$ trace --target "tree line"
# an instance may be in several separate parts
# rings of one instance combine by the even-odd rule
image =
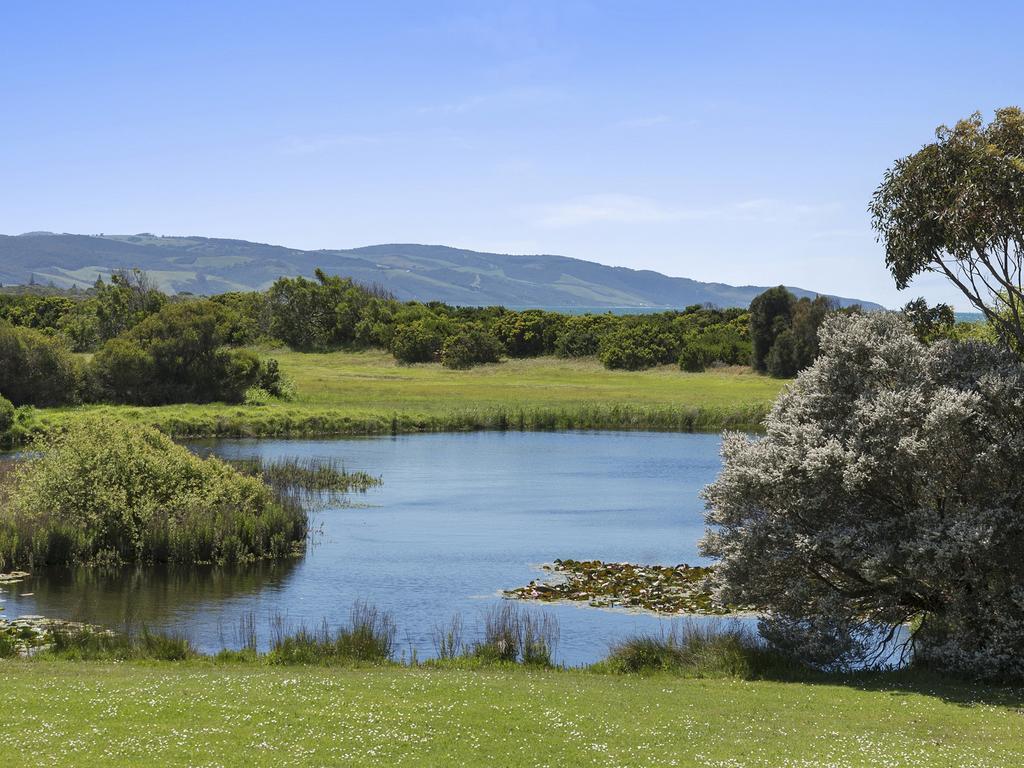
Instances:
[[[300,351],[386,348],[402,363],[437,362],[455,369],[512,358],[554,355],[567,358],[596,356],[607,368],[637,370],[670,363],[693,373],[715,364],[748,365],[776,376],[790,376],[814,358],[817,326],[825,315],[836,310],[824,299],[798,300],[782,287],[768,291],[747,310],[694,305],[682,310],[639,315],[571,315],[541,310],[512,310],[501,307],[456,307],[437,302],[400,302],[382,290],[318,271],[313,279],[280,277],[268,291],[223,294],[207,298],[165,295],[141,272],[122,272],[84,292],[29,290],[0,292],[0,392],[15,403],[46,406],[97,401],[151,405],[175,402],[240,401],[253,385],[276,395],[282,386],[274,361],[260,359],[245,346],[283,344]]]

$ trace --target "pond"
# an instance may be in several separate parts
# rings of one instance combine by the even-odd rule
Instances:
[[[234,440],[195,444],[194,449],[227,457],[323,457],[341,460],[347,468],[382,476],[382,486],[315,512],[313,536],[305,556],[286,563],[233,568],[132,568],[115,571],[76,570],[41,573],[6,589],[5,615],[41,614],[115,625],[125,622],[185,632],[200,649],[210,651],[237,644],[239,620],[252,614],[264,643],[274,616],[291,625],[344,622],[355,599],[365,600],[391,612],[398,625],[398,644],[407,654],[414,648],[421,659],[434,654],[431,628],[461,613],[469,636],[487,608],[500,602],[500,590],[520,586],[539,576],[538,565],[560,558],[667,564],[704,563],[695,546],[703,530],[703,506],[697,493],[719,473],[719,435],[630,432],[480,432],[316,441]],[[668,620],[647,614],[570,605],[522,604],[523,609],[552,612],[561,626],[556,659],[567,664],[585,664],[604,656],[613,641],[633,633],[668,630]]]

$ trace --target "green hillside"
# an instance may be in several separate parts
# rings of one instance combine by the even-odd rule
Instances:
[[[59,287],[86,287],[115,269],[145,269],[165,291],[207,294],[267,288],[278,276],[310,275],[316,267],[365,283],[381,285],[401,300],[438,301],[462,305],[503,305],[511,307],[583,308],[646,307],[676,308],[707,303],[724,307],[745,306],[766,286],[734,286],[667,276],[656,272],[615,267],[553,255],[511,255],[484,253],[442,246],[407,244],[377,245],[345,250],[307,251],[246,241],[195,237],[158,237],[150,234],[97,236],[44,233],[32,233],[16,236],[0,236],[0,284],[51,283]],[[879,305],[835,296],[841,306],[859,302],[869,309]],[[798,296],[816,296],[813,290],[790,288]]]

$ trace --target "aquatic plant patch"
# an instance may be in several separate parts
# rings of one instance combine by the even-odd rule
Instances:
[[[154,429],[115,420],[87,418],[50,433],[33,444],[36,457],[21,463],[5,487],[6,500],[0,507],[0,569],[50,566],[164,562],[187,563],[238,562],[291,556],[306,541],[308,514],[297,502],[269,487],[260,477],[247,477],[216,458],[201,459]]]
[[[0,657],[9,656],[29,656],[49,648],[52,644],[55,633],[62,632],[68,633],[83,632],[112,637],[114,633],[108,630],[79,622],[51,618],[35,615],[25,615],[12,619],[0,618]]]
[[[716,605],[704,583],[714,568],[683,564],[672,566],[611,563],[594,560],[579,561],[570,559],[558,560],[542,566],[553,578],[531,581],[527,586],[504,591],[506,597],[549,602],[565,600],[586,602],[593,607],[617,607],[641,609],[666,614],[726,615],[744,609]]]

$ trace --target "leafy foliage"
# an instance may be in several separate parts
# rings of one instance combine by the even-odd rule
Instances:
[[[1003,340],[1024,351],[1024,292],[1022,288],[1024,260],[1024,113],[1017,107],[998,109],[993,120],[986,126],[979,112],[951,127],[942,126],[936,130],[936,141],[895,163],[875,192],[870,207],[874,226],[885,246],[887,264],[899,288],[905,288],[919,273],[934,272],[946,276],[995,327]]]
[[[149,317],[128,333],[107,343],[94,360],[94,370],[103,398],[119,402],[150,405],[178,402],[242,401],[246,390],[258,383],[265,388],[273,383],[271,373],[251,351],[225,349],[228,334],[227,313],[221,306],[208,300],[168,305],[158,313]]]
[[[555,339],[553,350],[555,354],[561,357],[584,357],[597,355],[601,338],[617,324],[617,319],[611,315],[580,315],[566,317],[562,327]]]
[[[445,339],[442,346],[440,358],[442,363],[446,368],[459,369],[466,369],[478,364],[500,362],[503,347],[494,337],[481,327],[476,325],[466,325],[459,331]]]
[[[427,316],[396,327],[391,342],[391,350],[397,360],[403,363],[416,363],[437,361],[440,357],[442,347],[445,339],[452,331],[452,326],[446,319],[433,316]]]
[[[80,381],[80,369],[69,350],[60,340],[29,328],[15,327],[0,320],[0,394],[16,405],[56,406],[73,402],[77,399]]]
[[[645,323],[638,323],[621,327],[601,339],[598,356],[602,363],[607,367],[613,369],[639,370],[674,361],[678,353],[676,341],[665,331],[653,324]]]
[[[0,568],[74,564],[140,562],[223,562],[287,556],[306,535],[306,513],[284,496],[276,497],[261,479],[244,476],[219,459],[201,459],[152,428],[111,420],[84,418],[63,431],[49,433],[37,442],[38,457],[22,463],[14,472],[5,506],[0,511]]]
[[[272,334],[298,350],[323,350],[354,342],[360,334],[365,342],[379,341],[372,328],[359,329],[363,313],[368,307],[377,305],[385,296],[380,292],[376,293],[346,278],[330,276],[317,268],[314,281],[302,277],[278,279],[269,290]]]
[[[751,365],[755,370],[766,372],[775,377],[790,377],[813,362],[818,353],[818,331],[822,323],[829,314],[837,312],[860,312],[859,307],[855,306],[842,310],[833,306],[827,297],[819,296],[812,300],[805,297],[799,300],[782,285],[762,293],[751,303],[749,324],[752,347]]]
[[[519,312],[507,311],[497,318],[492,325],[492,332],[511,357],[525,357],[549,354],[554,351],[555,341],[564,324],[565,316],[557,313],[531,309]]]
[[[947,304],[941,303],[930,307],[924,298],[918,298],[907,303],[902,309],[902,313],[912,325],[915,336],[924,343],[930,343],[945,338],[952,338],[955,324],[955,316],[953,308]]]
[[[905,623],[914,622],[913,645],[917,661],[977,675],[1024,677],[1024,506],[1019,469],[1024,459],[1024,367],[1011,353],[989,344],[944,341],[925,347],[899,314],[829,318],[821,329],[821,355],[778,399],[766,423],[764,438],[727,434],[723,444],[724,468],[718,480],[706,489],[708,530],[701,544],[704,555],[720,558],[714,575],[717,599],[730,604],[751,604],[765,610],[762,631],[780,650],[827,667],[845,667],[872,660],[880,633],[892,637]]]
[[[0,444],[4,443],[4,439],[14,424],[16,411],[14,405],[9,400],[0,395]]]

